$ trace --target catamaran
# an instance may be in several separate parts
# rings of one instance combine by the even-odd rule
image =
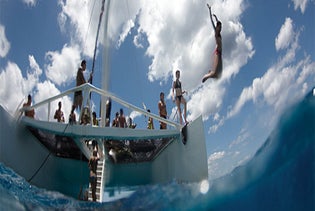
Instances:
[[[66,195],[76,198],[82,198],[84,190],[89,188],[89,176],[88,161],[94,151],[90,143],[96,143],[100,159],[98,163],[97,184],[97,201],[104,201],[104,193],[111,188],[166,183],[174,180],[181,182],[198,182],[208,178],[207,158],[203,124],[201,116],[188,124],[183,126],[176,122],[161,117],[129,103],[109,92],[106,86],[102,82],[102,88],[97,88],[91,84],[86,83],[28,107],[20,108],[16,115],[12,116],[0,105],[1,130],[0,141],[0,162],[11,168],[32,184],[50,190],[58,191]],[[108,98],[124,107],[170,125],[167,130],[157,130],[105,127],[105,113],[101,113],[101,125],[97,127],[92,125],[91,94],[101,96],[101,110],[105,111],[105,103]],[[73,124],[56,122],[50,119],[51,104],[64,97],[73,96],[76,91],[82,91],[84,99],[83,107],[78,119],[87,118],[87,124]],[[40,120],[21,115],[27,110],[36,109],[41,107],[46,107],[48,111],[47,119]],[[110,1],[106,1],[107,15],[110,7]],[[104,72],[108,71],[108,66],[104,65]],[[104,73],[102,78],[106,78],[108,74]],[[107,20],[104,27],[107,28]],[[108,64],[106,57],[104,62]]]

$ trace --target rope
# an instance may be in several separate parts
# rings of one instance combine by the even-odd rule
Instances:
[[[29,182],[33,181],[32,180],[37,174],[46,162],[50,155],[51,155],[51,151],[46,157],[40,166],[30,179],[27,181]]]

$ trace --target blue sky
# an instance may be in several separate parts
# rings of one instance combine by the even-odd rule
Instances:
[[[166,101],[170,120],[174,117],[175,105],[170,98],[172,81],[176,70],[180,68],[183,87],[189,93],[185,96],[188,103],[188,121],[203,115],[210,177],[219,176],[248,161],[267,138],[284,109],[301,99],[315,84],[315,26],[315,0],[262,1],[228,0],[197,1],[191,0],[157,1],[153,0],[125,1],[112,1],[109,15],[110,69],[109,90],[128,102],[141,107],[143,102],[154,113],[158,113],[157,105],[160,91],[166,92]],[[87,60],[87,74],[91,70],[94,45],[100,9],[100,1],[52,1],[22,0],[18,1],[0,0],[0,104],[13,114],[20,103],[31,93],[35,103],[66,90],[74,86],[76,72],[82,58]],[[211,27],[206,3],[212,4],[212,9],[223,24],[222,32],[223,46],[223,74],[221,80],[208,80],[205,84],[201,83],[202,76],[211,68],[213,51],[215,47],[214,33]],[[101,79],[102,51],[99,47],[93,84],[100,87]],[[132,116],[139,127],[145,127],[145,118],[126,109],[124,114]],[[67,117],[72,103],[72,98],[63,98],[63,109]],[[36,118],[40,119],[44,117],[48,110],[40,109],[36,111]],[[99,100],[93,97],[96,112],[99,113]],[[111,116],[122,106],[114,104]],[[103,32],[101,32],[99,45],[103,44]]]

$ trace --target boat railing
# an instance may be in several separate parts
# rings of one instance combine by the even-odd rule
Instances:
[[[47,121],[50,121],[50,113],[51,103],[56,100],[74,93],[78,91],[82,91],[83,95],[83,99],[84,99],[81,111],[80,110],[79,120],[81,120],[84,111],[85,112],[89,112],[88,116],[89,116],[91,124],[92,122],[92,118],[91,101],[90,96],[92,93],[96,93],[104,97],[112,98],[111,99],[111,100],[127,108],[140,113],[141,114],[145,115],[154,119],[165,123],[176,128],[177,129],[181,129],[182,126],[178,123],[170,120],[169,119],[165,119],[153,113],[147,111],[129,103],[116,96],[110,92],[98,88],[89,83],[85,83],[85,84],[72,88],[57,95],[49,98],[33,105],[31,106],[23,107],[19,109],[20,114],[18,118],[18,119],[22,116],[23,112],[32,110],[47,104],[48,106],[48,112]],[[84,110],[86,106],[88,111]]]

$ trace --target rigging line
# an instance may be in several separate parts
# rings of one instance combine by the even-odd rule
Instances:
[[[47,160],[51,154],[52,153],[51,150],[44,160],[40,166],[37,170],[28,181],[29,182],[31,182],[33,178],[37,175],[40,170],[47,161]],[[69,123],[68,123],[65,128],[63,132],[64,135],[65,131],[69,125]]]
[[[102,4],[101,11],[99,18],[99,21],[97,31],[95,43],[94,52],[92,66],[92,73],[91,73],[93,76],[95,63],[96,53],[98,40],[100,28],[103,14],[104,10],[104,8],[105,0],[102,0]],[[92,76],[90,82],[92,85]]]
[[[52,152],[49,152],[49,153],[44,160],[40,166],[37,170],[28,181],[29,182],[31,182],[33,178],[37,175],[40,170],[44,165],[47,161]]]

